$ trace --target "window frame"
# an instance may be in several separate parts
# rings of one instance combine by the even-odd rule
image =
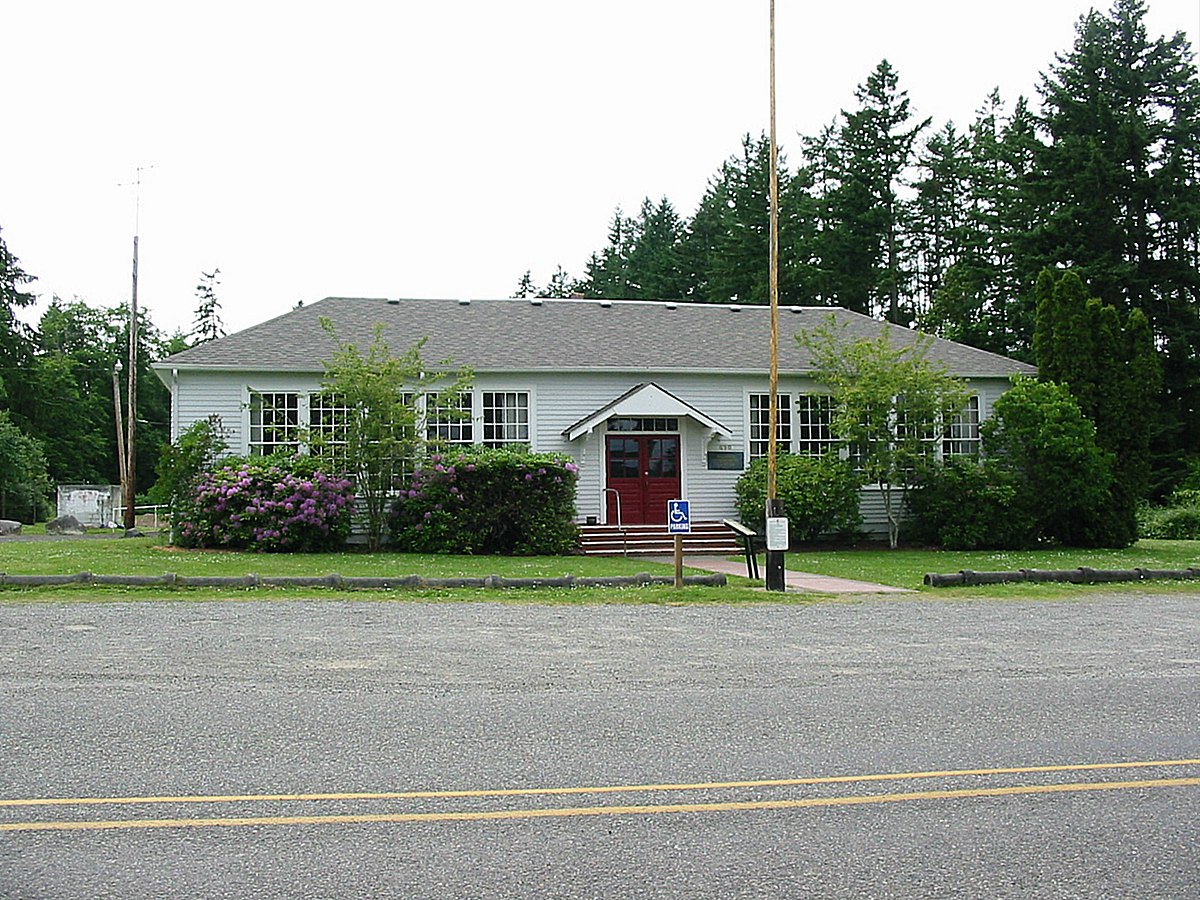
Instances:
[[[969,397],[963,410],[947,422],[944,427],[945,432],[941,444],[942,459],[966,457],[978,458],[981,454],[982,445],[981,440],[982,406],[979,394],[974,394]]]
[[[429,409],[426,397],[425,434],[428,443],[440,446],[469,446],[475,444],[474,391],[464,391],[448,399],[441,409]]]
[[[747,459],[751,464],[754,460],[767,457],[769,446],[769,416],[770,392],[750,391],[747,395]],[[790,453],[793,448],[793,421],[790,392],[777,392],[778,414],[776,424],[776,442],[777,452]]]
[[[796,394],[794,422],[794,452],[800,455],[811,457],[821,457],[832,451],[840,452],[842,441],[835,436],[832,429],[832,422],[835,409],[835,403],[833,394],[818,392]]]
[[[533,408],[532,393],[528,390],[512,389],[480,390],[480,431],[478,443],[485,447],[496,448],[523,444],[530,447],[533,430],[532,412]],[[515,421],[510,421],[510,414],[515,414]],[[496,402],[497,397],[502,398],[498,406]],[[509,398],[514,401],[510,405]]]
[[[248,456],[267,456],[286,450],[298,453],[302,446],[301,436],[307,416],[307,410],[301,410],[301,398],[304,392],[280,390],[262,390],[250,388],[247,405],[248,413],[246,438]],[[266,398],[273,398],[268,405]]]

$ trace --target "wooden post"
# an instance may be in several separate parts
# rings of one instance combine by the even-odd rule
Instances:
[[[123,491],[125,504],[124,517],[124,527],[127,532],[136,529],[136,465],[135,442],[136,419],[138,302],[137,294],[138,282],[138,234],[133,239],[132,287],[129,326],[127,406],[125,449],[127,458]]]
[[[675,576],[675,588],[683,588],[683,535],[677,532],[674,536],[674,554]]]

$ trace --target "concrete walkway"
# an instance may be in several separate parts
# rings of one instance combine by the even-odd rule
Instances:
[[[808,593],[857,594],[899,594],[914,593],[910,589],[802,572],[785,570],[785,581],[787,590]],[[747,573],[745,561],[712,556],[684,556],[685,567],[745,577]],[[673,564],[673,557],[660,557],[654,561]],[[765,565],[760,561],[759,572],[765,580]]]

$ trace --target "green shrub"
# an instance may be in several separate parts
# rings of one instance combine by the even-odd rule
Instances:
[[[408,552],[480,554],[557,555],[575,552],[578,540],[574,501],[578,468],[569,457],[552,454],[533,454],[522,448],[475,448],[435,455],[415,472],[409,487],[392,505],[389,521],[392,542],[397,549]]]
[[[191,502],[181,514],[177,529],[181,546],[241,549],[264,551],[319,552],[339,549],[349,535],[353,508],[352,482],[340,476],[328,476],[318,470],[319,463],[309,456],[274,456],[227,461],[196,479]]]
[[[823,535],[857,531],[862,521],[859,509],[861,481],[848,462],[831,453],[820,457],[782,454],[777,459],[777,497],[789,522],[789,534],[794,542],[810,542]],[[765,508],[767,492],[767,459],[757,459],[738,480],[736,487],[737,505],[742,521],[761,532],[765,526]]]
[[[1200,507],[1200,489],[1184,488],[1180,488],[1173,492],[1166,505],[1169,507],[1184,507],[1191,506]]]
[[[930,465],[919,476],[907,499],[909,516],[906,527],[912,540],[956,550],[993,549],[1013,549],[1033,543],[1032,522],[1016,513],[1017,480],[1014,474],[994,466],[987,466],[972,458],[952,458],[942,465]]]
[[[227,447],[220,418],[216,415],[195,422],[180,434],[176,442],[163,445],[157,465],[157,479],[148,495],[149,503],[167,505],[172,538],[176,542],[180,541],[179,527],[186,518],[194,516],[195,487],[205,472],[215,467],[218,459]]]
[[[1139,513],[1139,536],[1146,538],[1168,540],[1200,540],[1200,504],[1168,507],[1144,507]]]
[[[1050,542],[1079,547],[1126,547],[1136,539],[1136,508],[1118,503],[1112,491],[1114,457],[1097,447],[1095,429],[1066,388],[1053,383],[1017,377],[1012,388],[995,401],[993,417],[982,425],[984,451],[991,464],[1013,476],[1016,488],[1011,512],[1023,526],[1029,522],[1029,542]]]

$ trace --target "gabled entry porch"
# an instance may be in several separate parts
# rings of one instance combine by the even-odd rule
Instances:
[[[688,488],[687,435],[694,441],[706,434],[705,441],[717,436],[731,437],[731,431],[717,420],[656,384],[648,382],[639,384],[562,432],[572,442],[599,429],[603,476],[594,508],[602,509],[602,521],[610,525],[665,525],[667,501],[684,497]],[[582,498],[582,506],[589,506],[587,498]]]

